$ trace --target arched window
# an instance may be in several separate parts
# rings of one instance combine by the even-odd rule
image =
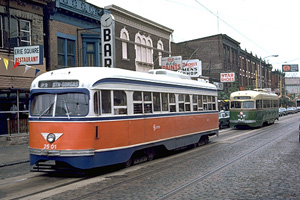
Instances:
[[[141,46],[142,45],[136,45],[136,61],[142,61],[142,56],[141,53],[142,55],[141,51],[142,53]],[[139,36],[137,36],[135,41],[137,44],[141,44],[141,37]]]
[[[157,44],[157,49],[162,50],[164,50],[163,43],[160,39]],[[163,51],[158,51],[158,58],[159,66],[161,66],[162,52]]]
[[[129,41],[129,34],[127,30],[125,29],[127,28],[123,28],[120,33],[120,37],[122,40],[122,58],[124,59],[128,59],[128,42],[124,41],[126,40]]]
[[[153,64],[153,48],[152,39],[149,37],[144,37],[146,36],[139,34],[141,33],[137,33],[135,39],[136,46],[135,44],[136,52],[136,61],[137,61],[149,64]]]
[[[152,47],[153,47],[151,38],[149,36],[147,39],[147,46],[152,48],[147,48],[147,63],[153,63],[153,51]]]

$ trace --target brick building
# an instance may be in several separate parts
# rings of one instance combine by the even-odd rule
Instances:
[[[63,0],[65,1],[55,0],[48,4],[45,20],[45,32],[47,36],[45,42],[45,56],[47,61],[47,71],[66,67],[85,66],[101,66],[101,52],[100,17],[105,12],[104,9],[98,7],[81,0]]]
[[[161,57],[168,57],[171,53],[171,47],[170,38],[173,30],[150,20],[142,17],[126,10],[115,5],[105,6],[105,10],[109,10],[115,19],[115,48],[116,67],[121,68],[127,69],[135,71],[139,71],[148,72],[148,70],[156,68],[160,68],[161,64],[160,63]]]
[[[172,43],[172,56],[181,55],[185,58],[198,59],[202,61],[202,75],[209,77],[211,82],[220,82],[220,73],[225,73],[234,72],[236,84],[240,89],[249,89],[259,87],[276,89],[276,87],[279,87],[278,81],[276,85],[272,83],[272,76],[283,76],[277,73],[272,74],[272,65],[268,64],[260,58],[240,48],[240,43],[225,34],[220,34],[183,42],[179,43]],[[225,91],[234,84],[232,83],[224,83],[223,87]],[[273,78],[275,80],[283,79],[282,77],[277,79]]]

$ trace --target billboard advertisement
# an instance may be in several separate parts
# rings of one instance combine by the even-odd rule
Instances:
[[[225,81],[225,83],[228,82],[234,82],[235,80],[235,73],[233,72],[231,73],[220,73],[220,82],[224,83]]]
[[[181,70],[182,61],[182,57],[180,56],[175,56],[171,57],[163,57],[161,60],[162,65],[162,69],[173,70],[178,71],[176,70]]]
[[[182,63],[182,73],[183,73],[190,76],[191,77],[198,77],[202,75],[201,61],[197,59],[192,59],[194,60],[183,60]]]
[[[14,47],[14,61],[20,63],[20,65],[42,65],[43,63],[43,46],[41,45],[38,45],[34,46],[28,46]]]
[[[298,64],[285,64],[283,65],[282,66],[282,72],[298,72],[299,71],[298,66]]]

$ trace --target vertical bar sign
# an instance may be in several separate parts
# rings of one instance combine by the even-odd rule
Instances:
[[[101,16],[101,43],[102,49],[101,47],[102,55],[102,67],[115,67],[115,29],[115,21],[113,15],[109,14],[110,13],[106,13]]]

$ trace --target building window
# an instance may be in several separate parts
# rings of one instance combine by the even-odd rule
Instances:
[[[136,54],[136,61],[137,61],[149,64],[153,64],[153,48],[152,39],[149,37],[144,36],[137,32],[135,40],[136,46],[135,44]]]
[[[95,66],[95,55],[96,57],[95,50],[95,44],[93,43],[87,43],[87,66]]]
[[[21,43],[20,41],[20,46],[27,46],[31,45],[31,29],[30,22],[25,20],[20,20],[20,37]]]
[[[121,31],[120,37],[122,40],[122,58],[124,59],[128,59],[128,42],[126,41],[129,41],[129,34],[128,32],[124,27]]]
[[[81,34],[82,40],[82,65],[85,66],[101,66],[101,44],[100,35],[98,34]]]
[[[58,37],[58,65],[61,66],[75,66],[75,41]]]
[[[160,50],[164,50],[163,44],[161,40],[159,40],[157,44],[157,49]],[[158,58],[159,66],[163,65],[161,63],[162,55],[162,51],[158,51]]]
[[[8,20],[8,16],[6,16],[0,15],[0,48],[4,48],[8,49],[9,48],[13,48],[19,46],[30,46],[31,44],[31,22],[27,20],[19,19],[13,16],[9,19]],[[9,23],[10,20],[10,25]]]

